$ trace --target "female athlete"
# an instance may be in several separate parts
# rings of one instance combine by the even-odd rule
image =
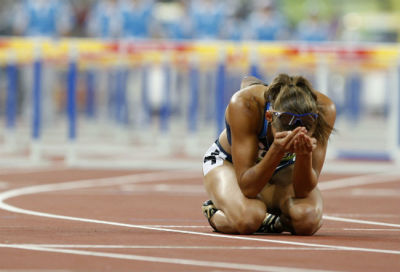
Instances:
[[[256,232],[267,233],[279,233],[287,231],[297,235],[312,235],[321,227],[323,202],[320,192],[317,187],[319,176],[325,160],[328,139],[334,125],[336,114],[334,103],[325,95],[314,90],[309,82],[303,77],[290,77],[284,73],[275,78],[269,86],[254,77],[247,77],[242,81],[241,90],[233,95],[227,108],[225,117],[226,128],[204,156],[203,170],[205,187],[210,199],[203,204],[202,211],[215,231],[224,233],[251,234]]]

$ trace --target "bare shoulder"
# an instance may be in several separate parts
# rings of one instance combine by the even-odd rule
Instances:
[[[327,96],[319,92],[316,92],[318,101],[319,103],[323,108],[324,113],[326,120],[329,124],[329,125],[333,126],[336,118],[336,107],[333,101]]]
[[[259,122],[261,117],[261,112],[263,108],[264,101],[263,97],[264,89],[259,85],[253,85],[240,90],[233,95],[228,105],[226,113],[226,118],[229,123],[234,123],[238,120],[241,124],[244,121],[253,127],[258,127]]]
[[[257,84],[265,86],[265,83],[261,80],[255,77],[251,76],[246,76],[242,79],[241,84],[241,89],[254,85],[258,85]]]
[[[255,96],[254,97],[254,92],[255,86],[251,86],[253,87],[249,87],[242,89],[234,94],[231,98],[228,106],[228,110],[230,111],[234,110],[236,114],[240,113],[244,114],[249,113],[251,114],[258,109],[258,102]]]

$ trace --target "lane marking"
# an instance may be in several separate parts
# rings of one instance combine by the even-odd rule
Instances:
[[[350,194],[353,196],[360,196],[379,197],[398,197],[400,194],[400,189],[375,189],[377,188],[371,189],[367,189],[358,188],[350,190]]]
[[[176,179],[189,177],[191,172],[186,172],[186,176],[181,172],[159,172],[157,173],[137,174],[123,177],[99,179],[95,180],[87,180],[70,182],[55,184],[40,185],[21,188],[7,191],[0,193],[0,208],[12,212],[44,217],[58,219],[83,222],[116,226],[131,228],[143,229],[185,234],[189,234],[201,236],[216,237],[222,239],[231,239],[263,242],[311,247],[319,247],[335,249],[339,250],[368,252],[400,255],[400,251],[396,250],[391,250],[367,248],[327,245],[312,243],[305,243],[281,240],[265,239],[243,236],[236,236],[220,234],[196,232],[163,228],[129,224],[100,220],[67,216],[27,210],[6,204],[4,201],[10,198],[30,194],[42,193],[52,191],[65,190],[121,184],[132,182],[146,182]]]
[[[21,246],[28,247],[33,246],[37,247],[54,248],[76,248],[99,249],[186,249],[209,250],[291,250],[295,251],[302,250],[307,250],[311,251],[316,250],[336,250],[329,248],[321,248],[299,247],[287,247],[283,246],[277,247],[267,246],[164,246],[134,245],[94,245],[72,244],[4,244],[11,246]]]
[[[208,225],[143,225],[146,226],[151,227],[155,227],[172,228],[205,228],[209,229],[211,227]]]
[[[141,193],[146,192],[144,193],[153,192],[158,192],[181,193],[204,193],[204,186],[200,184],[199,185],[179,184],[150,184],[146,185],[136,184],[126,184],[128,185],[124,185],[120,186],[120,189],[125,192],[136,192]]]
[[[85,256],[104,257],[109,258],[140,261],[163,263],[184,265],[206,267],[211,267],[227,269],[240,270],[258,271],[281,272],[305,272],[310,271],[315,272],[319,271],[324,272],[328,272],[328,270],[319,270],[295,268],[272,266],[266,266],[258,265],[227,262],[203,261],[191,259],[169,258],[145,256],[139,255],[129,254],[111,253],[82,250],[63,249],[53,248],[48,248],[40,246],[30,245],[16,245],[0,244],[0,247],[9,248],[16,248],[26,250],[70,254]]]
[[[175,179],[190,178],[198,177],[198,174],[186,171],[162,171],[162,172],[127,175],[109,178],[93,179],[60,183],[40,185],[30,186],[6,191],[1,193],[0,202],[0,209],[6,199],[29,194],[43,193],[43,192],[67,190],[96,187],[130,184],[140,182],[151,182]],[[364,183],[361,183],[366,176],[362,176],[340,179],[321,183],[322,187],[321,190],[325,190],[341,188],[364,184],[391,182],[397,181],[400,177],[394,178],[394,173],[388,173],[386,174],[382,174],[374,175]],[[324,215],[323,219],[328,220],[363,224],[393,227],[400,227],[400,224],[394,224],[371,221],[353,219]]]
[[[391,171],[393,172],[382,173],[370,175],[354,176],[356,177],[345,178],[329,181],[322,182],[318,184],[318,188],[322,191],[324,191],[336,189],[340,189],[362,185],[375,184],[394,182],[399,181],[400,177],[400,171]]]
[[[211,227],[208,225],[142,225],[144,226],[153,227],[172,228],[205,228],[209,229]],[[345,228],[341,227],[343,228],[324,228],[325,230],[330,229],[339,230],[337,229],[346,230],[362,230],[366,231],[370,230],[375,231],[373,230],[386,231],[400,231],[400,228],[391,229],[387,228],[378,228],[380,229],[374,228]],[[367,224],[371,225],[370,223]],[[329,220],[331,219],[326,219]]]
[[[365,214],[357,213],[328,213],[332,216],[341,217],[341,216],[350,217],[363,217],[380,218],[400,218],[400,213],[399,215],[389,214],[377,214],[369,213]]]
[[[322,182],[318,185],[321,191],[325,191],[335,189],[339,189],[356,186],[362,185],[377,184],[384,183],[395,182],[399,181],[400,177],[400,171],[394,171],[387,173],[382,173],[371,175],[366,175],[347,178],[330,181]],[[335,216],[323,215],[323,219],[327,220],[354,223],[362,224],[383,226],[400,228],[400,224],[395,224],[364,220],[360,220],[354,219],[337,217]]]
[[[163,171],[157,172],[136,174],[113,177],[94,179],[88,179],[84,180],[50,184],[37,185],[19,188],[1,192],[0,201],[2,202],[7,199],[19,196],[40,193],[56,191],[70,190],[88,188],[121,185],[140,182],[155,182],[175,179],[192,178],[200,176],[196,173],[185,171]]]
[[[323,218],[328,220],[344,222],[362,224],[373,225],[400,228],[400,224],[396,224],[379,222],[364,220],[352,219],[348,218],[344,218],[326,215],[323,215]]]
[[[381,232],[388,231],[400,231],[400,229],[371,229],[355,228],[343,228],[343,230],[358,231],[383,231]]]
[[[15,166],[19,164],[11,164],[15,167],[11,168],[0,168],[0,175],[9,175],[24,174],[41,172],[45,172],[60,171],[69,169],[66,166],[57,164],[53,164],[35,165],[35,163],[32,163],[32,165],[26,166],[27,165]]]

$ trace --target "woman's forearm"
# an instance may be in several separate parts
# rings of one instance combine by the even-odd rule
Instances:
[[[311,154],[296,156],[296,159],[292,178],[295,196],[297,198],[301,198],[305,197],[316,187],[318,179],[317,175],[312,166],[312,152]]]
[[[244,195],[249,198],[255,198],[258,194],[264,187],[271,178],[275,170],[279,164],[284,154],[280,151],[271,148],[259,163],[250,168],[242,174],[239,178],[239,185]]]

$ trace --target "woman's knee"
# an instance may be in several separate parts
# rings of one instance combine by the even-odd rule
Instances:
[[[236,210],[235,215],[230,218],[232,223],[239,234],[252,234],[258,230],[266,215],[266,209],[264,203],[256,203],[258,204],[253,203],[252,205],[244,205],[240,208]]]
[[[290,213],[289,215],[292,227],[292,231],[297,235],[312,235],[321,227],[322,223],[322,210],[313,205],[305,204],[299,204],[293,205],[290,209]]]

